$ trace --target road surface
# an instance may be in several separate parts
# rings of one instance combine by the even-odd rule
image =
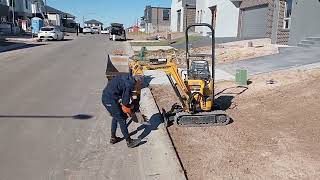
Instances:
[[[8,52],[0,53],[0,162],[0,180],[32,180],[91,179],[141,179],[140,175],[144,172],[139,162],[139,149],[127,150],[125,142],[112,146],[108,144],[110,118],[104,110],[100,102],[101,92],[105,85],[105,55],[115,49],[123,48],[125,42],[109,42],[107,36],[99,35],[89,35],[61,42],[45,42],[38,46]]]

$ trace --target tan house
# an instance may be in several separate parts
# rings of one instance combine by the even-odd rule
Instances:
[[[158,7],[146,6],[144,13],[144,17],[142,18],[144,22],[144,27],[143,27],[147,33],[158,32],[162,32],[169,31],[170,29],[171,14],[171,10],[170,8],[162,7]]]

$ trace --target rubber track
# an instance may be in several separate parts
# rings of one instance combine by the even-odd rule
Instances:
[[[208,112],[203,112],[195,114],[192,114],[184,112],[177,113],[174,118],[176,123],[180,126],[189,127],[201,127],[220,126],[225,126],[229,124],[231,119],[230,118],[226,113],[225,111],[217,110],[218,111]],[[217,119],[215,119],[219,116],[224,116],[226,117],[226,121],[222,123],[217,122]],[[196,117],[207,118],[207,119],[202,120],[200,124],[200,122],[196,122],[195,118],[198,118]],[[188,117],[192,118],[194,120],[185,121]]]

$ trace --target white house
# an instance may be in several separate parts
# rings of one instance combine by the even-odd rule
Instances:
[[[171,11],[171,21],[170,30],[173,32],[182,32],[184,31],[186,26],[191,24],[195,23],[196,2],[197,0],[172,0]],[[198,0],[198,1],[202,1],[203,0]]]
[[[230,0],[198,0],[196,7],[196,23],[205,23],[212,24],[215,28],[215,37],[237,37],[238,35],[239,12],[239,8],[238,4],[233,2]],[[206,27],[197,27],[195,31],[203,34],[207,35],[210,30]]]
[[[92,20],[86,21],[84,23],[85,26],[94,27],[100,27],[98,28],[103,29],[103,23],[94,19],[90,19]]]
[[[45,10],[48,16],[49,24],[55,26],[62,26],[66,27],[70,25],[68,24],[75,24],[75,21],[74,21],[76,17],[68,13],[60,11],[60,10],[54,8],[49,6],[45,6]]]

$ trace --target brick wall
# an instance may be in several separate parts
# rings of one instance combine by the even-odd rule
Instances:
[[[268,6],[269,12],[268,10],[267,24],[267,28],[266,37],[271,38],[272,32],[273,17],[274,9],[274,0],[268,0]]]
[[[184,10],[187,10],[187,13],[185,13],[184,22],[185,20],[186,17],[187,19],[187,26],[188,26],[195,23],[196,21],[195,22],[196,18],[196,9],[194,8],[189,8]],[[193,28],[190,29],[191,32],[194,32],[195,30],[194,26]],[[186,28],[186,27],[185,25],[183,28],[184,32]],[[182,23],[185,24],[185,22]]]
[[[284,17],[285,4],[285,0],[280,0],[279,14],[278,23],[277,39],[276,42],[278,44],[288,44],[289,36],[290,31],[288,30],[283,29]]]

